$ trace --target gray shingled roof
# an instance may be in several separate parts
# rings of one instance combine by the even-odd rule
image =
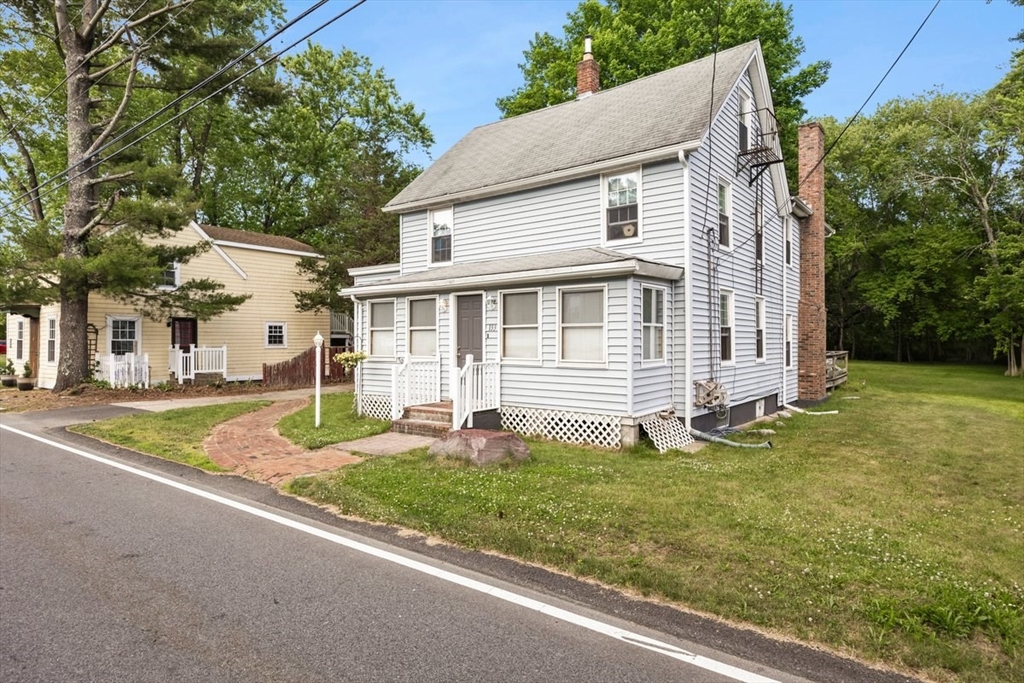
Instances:
[[[233,242],[243,244],[288,250],[314,253],[314,249],[309,245],[287,237],[204,224],[199,225],[209,237],[215,241]]]
[[[385,206],[393,207],[475,190],[700,139],[709,123],[712,58],[707,57],[585,97],[473,129]],[[718,111],[757,47],[756,41],[719,52],[715,61],[714,112]]]
[[[552,270],[560,271],[558,278],[563,280],[568,274],[566,270],[619,263],[624,265],[631,264],[632,272],[661,279],[676,280],[682,275],[682,268],[638,258],[634,256],[599,247],[577,249],[445,266],[342,290],[342,294],[354,294],[358,296],[363,290],[386,288],[397,285],[412,287],[419,285],[429,286],[433,283],[443,283],[447,285],[453,281],[484,277],[515,275],[526,279],[539,271]]]

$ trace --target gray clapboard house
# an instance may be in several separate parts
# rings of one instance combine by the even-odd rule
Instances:
[[[450,426],[497,426],[567,441],[617,447],[635,442],[640,428],[658,421],[702,429],[745,422],[799,400],[810,402],[825,397],[823,283],[802,299],[802,262],[823,250],[822,169],[810,174],[802,199],[789,196],[760,44],[753,42],[604,91],[597,90],[599,69],[588,42],[578,70],[577,100],[473,129],[383,208],[401,216],[401,263],[351,270],[355,284],[342,292],[355,302],[357,344],[368,356],[356,373],[359,411],[416,427],[416,419],[442,410]],[[821,127],[801,126],[802,176],[818,161],[823,142]]]

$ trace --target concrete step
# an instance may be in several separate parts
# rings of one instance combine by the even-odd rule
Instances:
[[[448,422],[444,423],[434,421],[403,418],[392,422],[391,432],[394,432],[439,438],[445,437],[451,428],[450,417]]]

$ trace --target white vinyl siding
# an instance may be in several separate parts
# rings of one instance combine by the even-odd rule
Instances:
[[[287,323],[280,321],[265,321],[264,342],[265,348],[287,348]]]
[[[534,361],[539,360],[539,323],[540,319],[539,304],[539,292],[536,290],[520,292],[503,292],[501,296],[501,360]]]
[[[411,299],[407,302],[409,306],[408,323],[409,355],[416,357],[437,357],[437,301],[435,297],[419,299]]]
[[[563,363],[603,363],[605,359],[605,290],[601,288],[567,289],[559,289],[559,361]]]
[[[369,303],[369,356],[386,357],[390,358],[395,356],[396,343],[395,336],[395,300],[373,301]]]

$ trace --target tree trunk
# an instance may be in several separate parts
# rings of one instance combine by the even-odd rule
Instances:
[[[97,211],[97,190],[92,181],[97,175],[97,169],[88,167],[95,161],[86,157],[95,137],[90,116],[90,92],[92,85],[89,62],[85,59],[92,47],[92,39],[83,39],[73,24],[61,31],[67,77],[67,139],[69,172],[64,217],[62,257],[69,266],[60,273],[59,291],[62,306],[60,315],[61,349],[54,391],[58,391],[75,386],[85,380],[89,375],[86,327],[88,319],[88,277],[73,265],[82,262],[91,222]],[[87,22],[95,10],[93,2],[83,6],[82,22]],[[64,6],[64,20],[69,20]]]

